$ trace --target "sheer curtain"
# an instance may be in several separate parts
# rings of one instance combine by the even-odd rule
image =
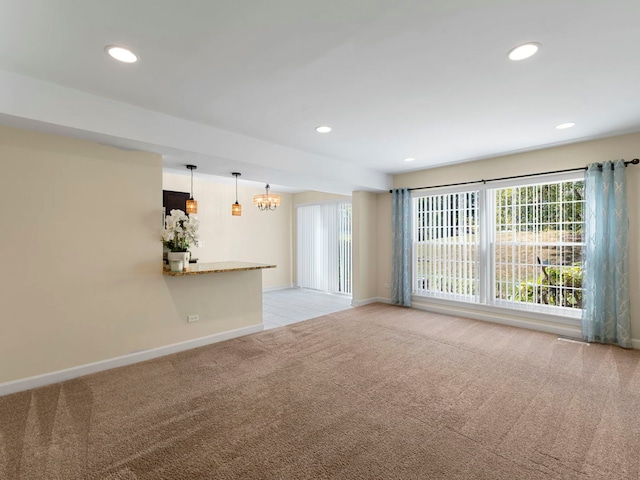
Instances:
[[[393,238],[392,245],[393,249],[392,268],[391,300],[393,304],[410,307],[411,305],[411,246],[412,242],[411,235],[411,195],[409,189],[396,189],[392,191],[392,232]]]
[[[584,310],[582,320],[582,334],[586,341],[617,344],[623,347],[631,347],[628,274],[628,227],[626,173],[624,160],[589,165],[585,175],[585,267],[583,281]]]

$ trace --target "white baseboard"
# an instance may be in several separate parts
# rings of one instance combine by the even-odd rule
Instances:
[[[181,342],[164,346],[132,353],[118,357],[40,375],[25,378],[0,384],[0,397],[10,394],[72,379],[110,369],[124,366],[187,350],[263,331],[263,324],[259,324]]]
[[[517,318],[498,315],[488,312],[486,313],[431,304],[419,304],[413,303],[412,308],[437,313],[485,321],[534,330],[575,338],[581,338],[581,333],[580,328],[569,325],[564,325],[545,323],[535,323],[523,318]]]
[[[362,306],[374,303],[384,303],[391,304],[391,300],[387,298],[377,297],[372,297],[372,298],[361,300],[352,300],[352,301],[351,305],[355,307],[360,306]]]
[[[497,315],[489,312],[486,313],[432,304],[419,304],[413,303],[412,308],[437,313],[491,322],[495,323],[545,332],[578,339],[582,339],[581,328],[578,326],[564,325],[548,323],[538,323],[532,322],[524,318],[517,318]],[[631,339],[633,349],[640,349],[640,339]]]
[[[124,366],[199,347],[263,331],[265,326],[259,324],[173,344],[133,353],[114,358],[35,376],[8,382],[0,383],[0,396],[3,396],[68,380],[110,369]],[[500,318],[490,314],[476,313],[432,305],[414,304],[412,308],[437,313],[459,316],[530,329],[576,338],[581,338],[580,329],[568,326],[544,325],[516,319]],[[390,299],[378,297],[352,302],[352,306],[362,306],[377,302],[391,304]],[[632,339],[632,345],[634,349],[640,349],[640,339]]]
[[[284,285],[276,286],[265,287],[261,290],[264,292],[262,293],[267,292],[290,289],[294,288],[298,288],[299,287],[295,287],[292,283]]]

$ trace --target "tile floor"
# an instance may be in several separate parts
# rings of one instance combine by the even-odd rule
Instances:
[[[351,308],[351,296],[330,294],[313,290],[296,288],[263,292],[263,321],[265,329],[276,328],[343,310]]]

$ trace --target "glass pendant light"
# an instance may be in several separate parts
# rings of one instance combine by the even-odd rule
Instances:
[[[241,216],[242,214],[242,205],[238,203],[238,189],[237,191],[238,185],[237,187],[238,177],[242,174],[237,172],[233,172],[232,175],[234,175],[236,180],[236,200],[234,204],[232,204],[231,211],[232,215],[235,216]]]
[[[198,168],[194,165],[185,165],[191,172],[191,188],[190,197],[188,201],[187,199],[186,206],[186,214],[198,214],[198,202],[194,200],[193,195],[193,170]]]

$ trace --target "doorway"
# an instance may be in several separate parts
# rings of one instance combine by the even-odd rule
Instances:
[[[306,288],[336,294],[352,295],[352,238],[351,231],[352,207],[351,202],[334,202],[327,203],[296,206],[297,236],[297,254],[296,285],[301,288]]]

